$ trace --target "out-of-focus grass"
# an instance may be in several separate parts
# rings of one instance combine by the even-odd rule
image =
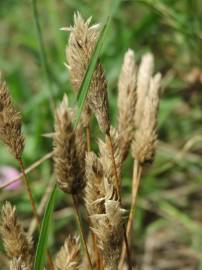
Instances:
[[[186,79],[194,67],[202,68],[202,52],[201,48],[202,34],[202,5],[199,0],[185,0],[181,1],[167,0],[138,0],[136,1],[122,1],[120,7],[115,14],[107,36],[106,42],[101,60],[104,65],[108,82],[110,107],[112,122],[116,122],[116,110],[117,80],[124,52],[130,47],[135,50],[137,62],[145,51],[153,51],[156,62],[156,70],[160,70],[164,77],[159,118],[159,137],[160,141],[155,162],[145,175],[141,184],[140,196],[135,224],[136,229],[134,245],[138,253],[142,253],[146,236],[146,231],[160,221],[165,219],[172,225],[176,223],[183,230],[189,229],[189,245],[193,250],[202,251],[202,242],[196,240],[196,236],[199,232],[195,228],[195,222],[191,219],[196,219],[200,223],[202,218],[196,209],[198,205],[202,205],[202,199],[200,194],[202,181],[202,165],[200,157],[202,150],[200,142],[195,142],[189,151],[184,153],[182,149],[185,143],[195,136],[202,133],[201,119],[202,85],[198,82],[188,83]],[[52,149],[51,141],[41,135],[53,131],[53,116],[50,110],[48,86],[45,79],[40,59],[39,49],[32,11],[31,1],[0,0],[0,68],[5,74],[14,99],[23,116],[23,127],[26,137],[26,144],[24,157],[27,166]],[[54,99],[57,103],[66,92],[69,96],[72,103],[74,99],[72,94],[67,71],[63,64],[65,60],[65,49],[67,36],[58,28],[72,24],[74,10],[79,10],[86,18],[92,15],[95,22],[103,21],[111,6],[111,1],[72,0],[56,1],[45,0],[38,2],[39,16],[48,64],[51,88],[53,92]],[[46,161],[43,165],[31,174],[32,185],[36,199],[40,201],[52,173],[52,161]],[[18,190],[13,193],[1,190],[0,199],[12,199],[26,219],[30,208],[23,190]],[[132,162],[129,157],[124,166],[123,183],[125,202],[129,201],[130,188],[132,171]],[[54,224],[54,231],[60,231],[59,239],[72,228],[72,220],[65,215]],[[6,149],[1,145],[0,163],[16,165]],[[58,210],[66,206],[66,197],[59,192],[57,203]],[[93,139],[99,133],[94,120],[93,124]],[[182,194],[179,192],[190,185],[190,189]],[[68,230],[65,221],[70,224]]]

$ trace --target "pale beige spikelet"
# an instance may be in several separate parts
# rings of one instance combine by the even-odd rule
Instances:
[[[144,107],[142,118],[135,132],[134,140],[132,146],[132,153],[134,158],[141,164],[148,162],[152,162],[154,158],[156,146],[157,138],[157,130],[156,132],[157,124],[157,116],[159,104],[159,93],[161,80],[161,76],[158,72],[150,81],[149,89],[144,101]]]
[[[75,270],[79,269],[81,259],[80,254],[80,249],[79,238],[74,236],[75,237],[69,236],[65,241],[63,246],[61,248],[56,257],[56,262],[55,260],[56,267],[60,270]]]
[[[71,121],[68,111],[68,101],[67,96],[64,96],[63,100],[56,113],[55,122],[55,131],[53,143],[54,143],[54,163],[55,173],[57,180],[58,186],[65,192],[73,194],[78,194],[84,187],[85,172],[83,166],[85,162],[80,162],[80,157],[81,153],[79,153],[80,150],[76,144],[75,132],[74,132]]]
[[[149,88],[151,78],[153,73],[154,67],[154,59],[152,54],[150,53],[146,53],[143,57],[141,62],[140,65],[137,76],[137,98],[135,114],[135,123],[136,127],[139,125],[143,115],[145,98],[147,95]]]
[[[115,199],[113,195],[109,196],[110,194],[106,189],[106,195],[104,199],[104,210],[102,214],[95,215],[91,216],[93,224],[93,230],[97,237],[99,242],[99,245],[102,250],[103,257],[105,262],[105,269],[110,270],[117,270],[118,264],[120,257],[122,248],[123,236],[123,229],[124,215],[125,211],[120,206],[120,202]],[[110,184],[108,182],[108,189]],[[107,182],[106,178],[104,182]]]
[[[6,252],[9,258],[13,259],[14,258],[19,259],[19,263],[26,265],[30,269],[31,269],[32,263],[32,251],[33,245],[32,240],[24,231],[17,218],[16,209],[16,208],[11,206],[10,202],[6,202],[3,206],[1,213],[1,222],[0,231],[3,241]]]
[[[94,25],[90,26],[91,18],[89,18],[86,22],[79,13],[74,15],[74,26],[69,28],[70,34],[68,45],[66,51],[66,55],[68,63],[70,78],[72,84],[74,89],[78,92],[79,89],[83,80],[98,38],[100,33],[99,25]],[[98,63],[96,68],[91,82],[86,105],[84,112],[84,117],[82,117],[84,126],[88,126],[90,118],[90,113],[89,108],[93,111],[96,117],[101,130],[105,133],[109,133],[109,114],[107,94],[107,85],[103,69],[100,63]]]
[[[21,158],[22,153],[24,148],[24,138],[21,131],[22,123],[20,115],[16,110],[13,105],[9,91],[6,85],[6,82],[3,81],[0,73],[0,138],[9,148],[11,152],[15,157],[17,159]]]
[[[19,258],[13,258],[10,263],[9,269],[12,270],[32,270],[31,266],[28,266],[28,268],[22,260],[21,257]]]
[[[98,214],[102,213],[103,211],[103,200],[101,200],[105,195],[104,183],[103,181],[104,173],[102,165],[98,157],[92,152],[87,152],[86,155],[86,177],[85,198],[85,202],[89,215]]]
[[[118,87],[118,115],[118,131],[120,138],[120,142],[119,146],[122,160],[126,158],[130,145],[133,136],[134,122],[133,118],[134,118],[136,99],[136,73],[135,56],[133,51],[130,48],[125,54],[123,63],[119,78]]]

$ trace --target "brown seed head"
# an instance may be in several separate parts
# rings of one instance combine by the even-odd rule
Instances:
[[[14,258],[11,260],[9,269],[12,270],[32,270],[31,266],[29,266],[27,267],[24,262],[22,262],[21,256],[20,258],[16,259],[18,258]]]
[[[2,220],[0,230],[6,252],[9,258],[17,258],[13,262],[26,265],[26,266],[31,268],[32,262],[32,249],[33,245],[32,240],[24,231],[22,227],[17,220],[16,209],[15,207],[12,208],[11,204],[7,201],[2,208],[1,216]],[[19,268],[22,269],[24,268]]]
[[[87,152],[86,157],[86,179],[87,181],[85,191],[85,199],[86,207],[88,211],[89,215],[98,214],[102,213],[103,211],[103,200],[100,200],[105,196],[105,192],[103,180],[104,174],[102,165],[98,157],[92,152]]]
[[[134,122],[133,118],[134,118],[136,99],[136,73],[135,58],[134,53],[130,48],[125,54],[119,79],[118,86],[119,91],[118,94],[118,130],[120,138],[120,142],[119,146],[122,159],[123,160],[126,158],[130,145],[133,136]]]
[[[81,258],[80,257],[80,249],[79,238],[77,237],[73,237],[69,236],[65,241],[64,245],[61,248],[56,257],[56,267],[61,270],[75,270],[80,269],[79,267]]]
[[[78,92],[80,88],[82,82],[92,55],[100,32],[98,25],[90,26],[91,18],[90,18],[85,22],[79,13],[74,15],[74,26],[69,28],[70,34],[68,45],[66,51],[66,55],[69,66],[70,79],[74,89]],[[105,78],[104,72],[102,66],[98,63],[92,78],[88,95],[86,107],[84,111],[84,126],[88,125],[90,117],[89,108],[95,113],[98,122],[101,129],[105,133],[109,131],[109,118],[108,111],[107,88],[107,84]]]
[[[72,126],[70,118],[68,112],[68,101],[65,95],[63,101],[61,104],[56,113],[55,122],[54,148],[55,173],[57,178],[57,182],[60,188],[65,192],[73,194],[79,193],[83,188],[85,183],[84,180],[84,176],[85,172],[83,167],[84,163],[80,161],[81,156],[81,152],[80,145],[76,145],[76,136]]]
[[[21,118],[19,114],[15,109],[12,103],[9,91],[7,87],[5,82],[1,80],[1,74],[0,77],[0,138],[9,148],[12,154],[18,159],[21,157],[24,147],[24,138],[22,134],[21,129],[22,124],[21,122]]]
[[[126,211],[120,208],[120,202],[114,199],[113,193],[110,194],[109,189],[111,189],[111,193],[114,189],[108,182],[105,178],[106,196],[103,198],[104,202],[104,210],[102,214],[95,215],[91,216],[93,223],[93,231],[97,236],[99,243],[99,245],[103,252],[103,256],[106,264],[105,269],[109,269],[113,270],[117,269],[117,266],[120,258],[122,246],[123,236],[123,214]]]

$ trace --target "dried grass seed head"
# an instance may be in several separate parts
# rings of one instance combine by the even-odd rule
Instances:
[[[92,152],[87,152],[86,155],[86,177],[85,198],[85,202],[89,215],[98,214],[103,212],[103,207],[104,207],[102,198],[105,196],[105,191],[103,179],[104,175],[104,173],[102,165],[98,157]]]
[[[15,157],[17,159],[21,158],[22,153],[24,148],[24,138],[22,134],[21,128],[22,124],[20,115],[16,110],[13,105],[10,94],[5,82],[2,79],[0,73],[0,137],[3,142],[8,146],[11,152]]]
[[[68,109],[68,101],[67,96],[64,96],[63,100],[56,113],[55,122],[54,147],[54,163],[55,161],[54,167],[58,185],[63,191],[68,193],[75,194],[81,192],[84,187],[85,183],[85,178],[84,163],[81,159],[80,145],[76,145],[76,136],[72,126],[71,120],[69,116]]]
[[[9,269],[12,270],[32,270],[31,266],[28,266],[28,268],[22,260],[21,257],[19,258],[13,258],[10,263]]]
[[[113,270],[117,269],[118,261],[119,263],[121,253],[123,238],[123,224],[124,220],[123,215],[126,211],[120,208],[120,202],[115,199],[113,195],[111,198],[107,195],[104,202],[105,210],[102,214],[94,215],[91,217],[93,222],[93,230],[97,236],[99,243],[99,245],[103,252],[103,256],[105,261],[106,267],[105,269],[109,269]]]
[[[100,33],[99,25],[94,25],[90,26],[91,18],[89,18],[86,22],[79,13],[74,15],[74,26],[69,28],[70,34],[68,45],[66,51],[66,55],[68,63],[69,69],[70,79],[74,89],[78,92],[80,88],[82,82],[95,47],[98,38]],[[96,117],[98,122],[101,129],[105,133],[109,131],[109,114],[107,94],[107,85],[104,73],[102,66],[98,63],[93,75],[87,99],[86,107],[84,110],[84,123],[87,127],[89,120],[89,108],[93,111]]]
[[[134,118],[136,99],[136,73],[135,56],[133,51],[130,48],[125,54],[123,63],[119,78],[118,85],[118,130],[120,138],[120,142],[119,146],[121,155],[123,160],[126,158],[130,145],[133,136],[134,122],[133,118]]]
[[[6,202],[3,206],[1,213],[1,217],[2,221],[1,222],[0,231],[3,241],[6,252],[9,258],[14,258],[18,259],[27,266],[31,268],[32,262],[32,253],[33,243],[31,237],[28,236],[24,231],[17,218],[16,209],[16,208],[11,206],[10,202]]]
[[[79,238],[75,236],[74,237],[70,236],[65,240],[65,241],[64,245],[61,248],[56,257],[56,263],[55,261],[56,267],[60,270],[75,270],[79,269],[81,259],[80,254],[80,249]]]
[[[134,140],[132,144],[132,153],[134,158],[138,160],[142,164],[146,163],[150,163],[153,161],[155,153],[157,140],[157,116],[159,104],[159,95],[161,80],[161,76],[158,72],[154,77],[150,79],[149,89],[144,101],[143,113],[142,118],[135,132],[135,136]]]

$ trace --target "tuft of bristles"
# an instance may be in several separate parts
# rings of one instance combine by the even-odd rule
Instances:
[[[22,134],[21,128],[22,124],[20,115],[16,110],[13,105],[10,94],[5,81],[3,81],[0,73],[0,138],[9,148],[11,152],[15,157],[16,159],[20,159],[24,148],[24,138]]]
[[[10,258],[13,260],[11,264],[15,270],[14,266],[15,266],[19,265],[20,269],[26,269],[27,266],[30,270],[31,269],[32,263],[32,249],[33,245],[32,240],[24,231],[22,227],[18,221],[16,212],[16,208],[11,206],[10,202],[6,202],[3,207],[2,209],[1,216],[2,220],[0,228],[0,232],[2,237],[5,249],[8,256]]]
[[[10,263],[9,269],[12,270],[32,270],[31,266],[29,267],[26,266],[22,261],[21,256],[20,258],[16,259],[18,258],[13,258]]]
[[[64,245],[61,248],[56,257],[56,262],[55,260],[56,267],[60,270],[75,270],[79,269],[81,259],[80,256],[80,249],[79,238],[74,236],[75,237],[69,236],[65,241]]]
[[[99,245],[102,250],[103,256],[105,263],[105,269],[112,270],[116,270],[120,258],[122,246],[123,238],[123,214],[126,212],[120,206],[120,202],[116,199],[113,196],[109,197],[109,193],[106,189],[106,195],[104,199],[103,197],[104,203],[104,209],[103,213],[91,216],[93,224],[93,230],[97,237]],[[108,182],[106,188],[110,188]]]
[[[143,58],[139,69],[137,83],[137,101],[135,114],[134,118],[135,126],[135,133],[132,145],[132,154],[134,158],[141,164],[150,163],[153,161],[155,153],[157,138],[157,116],[159,104],[159,95],[161,79],[161,75],[159,73],[152,77],[154,63],[153,62],[153,58],[151,54],[146,54]]]
[[[121,155],[121,159],[124,160],[126,157],[132,140],[134,127],[134,119],[133,121],[135,111],[136,99],[136,73],[135,57],[134,53],[131,49],[127,49],[129,50],[125,54],[124,59],[121,70],[118,83],[118,103],[117,101],[118,109],[118,131],[120,138],[119,143],[120,141],[119,147]]]
[[[55,120],[55,124],[54,145],[54,152],[55,172],[57,180],[58,186],[65,192],[73,194],[78,194],[83,188],[85,184],[84,177],[85,172],[84,167],[84,152],[85,150],[82,143],[82,133],[78,130],[76,134],[73,129],[69,113],[68,112],[68,101],[67,96],[64,96],[63,100],[56,112]],[[76,139],[77,135],[79,137]],[[78,143],[76,142],[81,141]]]
[[[70,35],[66,51],[66,55],[68,63],[68,67],[70,76],[70,79],[74,89],[78,92],[86,72],[98,38],[100,33],[99,25],[94,25],[90,26],[91,18],[89,18],[86,22],[79,13],[74,14],[74,26],[66,29],[70,31]],[[84,118],[82,115],[83,124],[85,127],[88,126],[90,119],[90,109],[94,112],[101,130],[105,133],[109,133],[109,114],[107,94],[107,85],[102,65],[98,63],[93,75],[88,94],[87,99],[86,107],[84,111]]]
[[[117,269],[118,262],[120,258],[121,251],[123,238],[123,214],[125,211],[121,208],[120,203],[116,195],[116,189],[112,178],[112,174],[111,170],[105,170],[106,164],[108,157],[104,159],[104,155],[109,153],[105,150],[106,145],[103,141],[103,145],[100,150],[104,149],[99,159],[93,152],[87,153],[86,160],[86,176],[87,182],[85,190],[85,200],[87,209],[90,216],[92,228],[97,237],[99,246],[102,251],[103,256],[105,263],[105,269],[109,269],[113,270]]]

